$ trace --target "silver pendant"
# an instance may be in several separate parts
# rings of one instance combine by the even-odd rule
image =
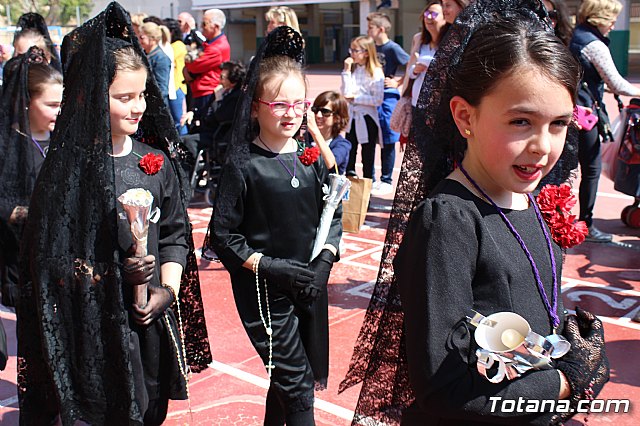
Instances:
[[[295,176],[291,179],[290,183],[293,188],[298,188],[299,186],[299,181]]]

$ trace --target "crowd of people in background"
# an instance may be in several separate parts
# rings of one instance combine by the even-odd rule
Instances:
[[[402,424],[421,424],[429,412],[447,420],[490,414],[474,395],[535,395],[575,403],[587,393],[595,397],[609,378],[601,321],[583,310],[565,319],[558,289],[562,262],[560,246],[551,241],[532,196],[545,175],[569,179],[568,170],[581,166],[579,219],[586,223],[586,241],[601,243],[613,240],[592,222],[601,167],[600,146],[610,135],[603,88],[624,96],[640,96],[640,90],[618,74],[606,38],[623,7],[618,0],[582,0],[574,28],[563,0],[503,0],[499,10],[488,0],[428,0],[420,13],[409,52],[393,40],[390,15],[377,11],[367,15],[367,33],[353,38],[342,65],[340,89],[323,92],[310,101],[304,69],[305,41],[294,9],[277,5],[265,12],[266,36],[249,65],[237,60],[225,33],[226,15],[221,9],[206,9],[199,24],[186,10],[175,19],[128,13],[116,3],[72,32],[59,51],[52,43],[43,17],[33,13],[22,16],[12,45],[0,44],[0,148],[5,152],[0,170],[0,255],[2,304],[18,308],[21,414],[26,422],[71,424],[78,419],[93,424],[163,424],[170,399],[188,399],[187,368],[198,372],[211,361],[187,206],[195,183],[211,181],[217,164],[215,201],[207,241],[230,274],[236,305],[243,325],[271,380],[266,399],[265,425],[314,425],[314,391],[326,387],[329,366],[327,285],[333,264],[340,259],[341,207],[331,216],[329,234],[317,257],[310,258],[331,173],[373,180],[372,196],[393,194],[397,152],[407,147],[402,170],[416,163],[425,168],[419,188],[400,180],[398,197],[410,197],[416,214],[404,223],[408,236],[386,261],[396,267],[396,276],[378,284],[394,287],[397,296],[383,302],[397,305],[411,324],[388,322],[374,327],[406,326],[406,346],[367,349],[395,352],[406,376],[403,389],[388,376],[375,385],[365,380],[361,394],[392,393],[403,404]],[[561,333],[575,347],[551,369],[518,377],[497,391],[461,358],[447,355],[447,336],[453,335],[462,354],[474,346],[460,331],[460,319],[478,305],[484,310],[515,310],[544,334]],[[126,210],[115,198],[139,187],[146,188],[151,198],[148,248],[131,236]],[[552,130],[549,146],[532,138],[503,156],[508,133],[537,119]],[[537,112],[504,129],[495,117],[509,116],[505,106],[519,101]],[[592,129],[573,127],[572,114],[577,104],[600,120]],[[393,112],[405,103],[413,120],[407,131],[392,130]],[[565,415],[547,413],[527,419],[549,423],[567,420]],[[522,254],[513,264],[501,260],[503,246]],[[538,92],[558,101],[545,106],[536,101]],[[577,152],[568,148],[573,128],[577,133]],[[85,321],[82,331],[74,335],[74,321]],[[532,308],[531,295],[538,291],[541,302]],[[517,274],[519,286],[509,287],[510,275]],[[133,297],[144,286],[144,304]],[[511,156],[515,166],[494,161]],[[567,170],[553,174],[555,161]],[[471,289],[483,282],[481,296]],[[376,174],[376,155],[382,170]]]

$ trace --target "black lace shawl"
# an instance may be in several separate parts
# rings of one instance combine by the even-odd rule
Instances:
[[[5,82],[1,100],[0,121],[0,150],[3,154],[0,158],[0,211],[0,219],[6,222],[15,206],[28,206],[31,194],[35,183],[36,171],[30,154],[31,148],[30,128],[28,110],[30,100],[28,89],[28,76],[30,66],[35,63],[45,63],[44,51],[36,47],[31,47],[28,52],[11,59],[5,66]]]
[[[377,280],[355,347],[348,373],[339,388],[339,393],[362,381],[362,386],[352,425],[375,424],[379,421],[394,424],[399,423],[402,410],[411,404],[415,396],[409,383],[403,325],[404,319],[397,285],[394,277],[393,262],[413,211],[432,189],[453,170],[456,163],[462,159],[467,142],[458,132],[449,109],[449,102],[452,96],[449,75],[459,64],[469,40],[478,28],[499,17],[525,19],[552,32],[545,7],[538,0],[477,0],[462,11],[440,44],[435,57],[429,68],[419,96],[413,120],[412,136],[406,148],[390,217]],[[565,171],[557,179],[567,179],[570,165],[568,161]]]
[[[0,103],[0,159],[0,227],[0,263],[2,267],[3,302],[9,306],[15,306],[14,294],[17,290],[17,271],[19,244],[26,218],[26,213],[39,169],[32,153],[35,149],[31,136],[28,109],[30,101],[28,87],[29,70],[32,64],[46,63],[43,51],[34,46],[26,53],[11,59],[4,67],[5,82]],[[9,220],[14,208],[19,206],[24,207],[21,214]]]
[[[35,186],[23,240],[20,293],[17,327],[18,339],[18,384],[21,420],[22,424],[47,424],[53,414],[60,413],[63,424],[68,425],[81,418],[93,424],[104,424],[107,418],[110,424],[142,424],[142,415],[133,401],[134,393],[129,352],[129,329],[121,291],[121,262],[118,247],[114,164],[112,155],[108,93],[110,78],[107,64],[108,38],[121,39],[131,44],[146,62],[146,57],[133,31],[128,13],[114,1],[101,13],[65,37],[62,49],[65,82],[62,109],[52,136],[49,152]],[[179,294],[188,362],[194,372],[200,371],[211,362],[211,358],[190,225],[187,217],[186,181],[176,160],[173,145],[179,138],[151,71],[147,83],[147,108],[135,138],[164,151],[181,183],[181,197],[190,248]]]
[[[51,58],[50,65],[59,71],[62,71],[59,54],[52,41],[49,33],[47,25],[44,19],[40,14],[33,12],[29,12],[20,16],[17,25],[16,24],[17,29],[14,35],[14,42],[16,37],[21,31],[28,30],[33,30],[43,35],[48,52],[49,51]]]

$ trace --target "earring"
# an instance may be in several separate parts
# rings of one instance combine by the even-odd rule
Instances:
[[[465,129],[464,132],[467,136],[470,136],[471,135],[471,131],[469,129]]]

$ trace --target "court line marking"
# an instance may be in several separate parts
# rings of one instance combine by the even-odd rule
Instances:
[[[379,268],[379,266],[367,265],[368,264],[359,263],[354,261],[344,260],[339,260],[341,261],[337,264],[343,264],[353,266],[378,272]]]
[[[11,397],[0,401],[0,408],[8,408],[14,404],[16,404],[18,401],[18,396],[16,395]]]
[[[363,250],[343,258],[341,258],[340,262],[345,261],[351,261],[354,259],[365,256],[381,251],[381,247],[374,247],[369,249]]]
[[[562,278],[562,281],[568,284],[561,286],[562,293],[577,286],[581,286],[595,288],[599,288],[616,293],[631,296],[640,297],[640,291],[628,289],[624,289],[617,287],[612,287],[607,284],[590,282],[572,278]]]
[[[359,237],[354,236],[347,234],[348,235],[343,234],[343,239],[347,240],[351,240],[361,242],[367,243],[374,244],[381,247],[385,245],[383,241],[375,240]]]
[[[214,360],[208,365],[213,369],[264,389],[268,390],[270,384],[269,380],[244,371],[226,364]],[[316,398],[315,399],[314,407],[340,418],[351,421],[353,418],[355,413],[353,411],[322,399]]]

